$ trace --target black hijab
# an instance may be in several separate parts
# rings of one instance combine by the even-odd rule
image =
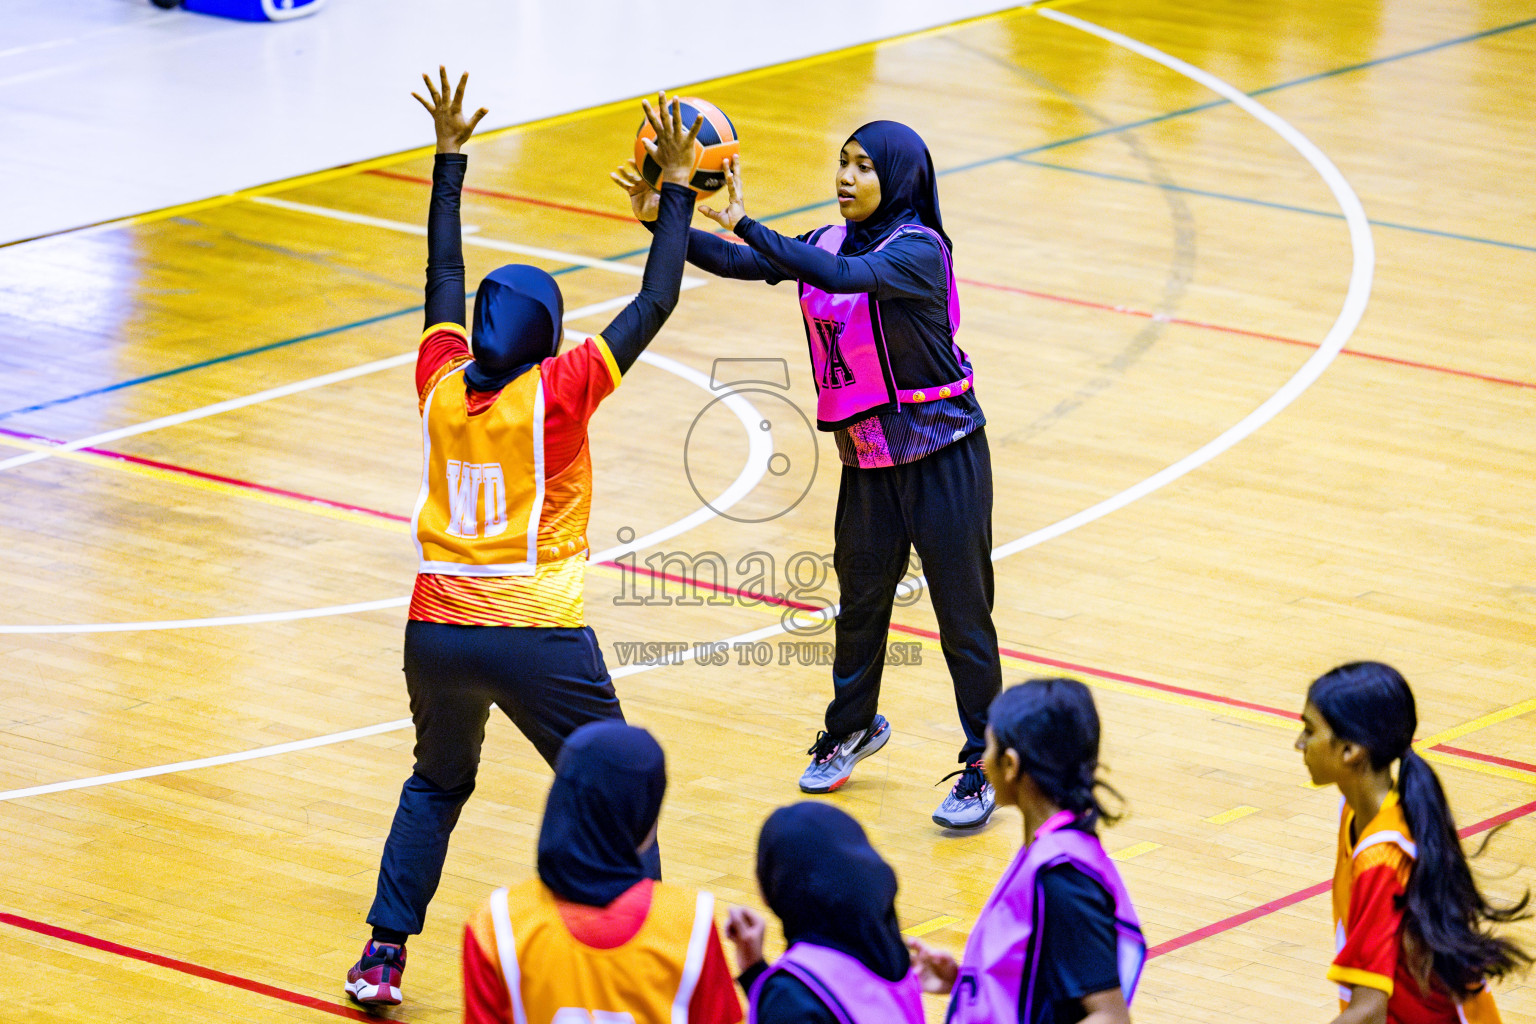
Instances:
[[[572,902],[595,907],[606,906],[647,876],[638,850],[657,821],[666,785],[665,758],[660,745],[646,730],[617,721],[600,721],[581,726],[566,739],[557,760],[539,837],[537,863],[540,878],[557,896]]]
[[[758,844],[757,875],[767,904],[781,920],[787,942],[805,941],[835,949],[855,958],[887,981],[899,981],[909,971],[910,959],[893,907],[898,884],[894,872],[870,845],[860,825],[849,815],[824,803],[804,802],[775,810],[764,823]]]
[[[485,277],[476,293],[471,344],[474,361],[465,369],[465,384],[477,391],[496,391],[509,383],[530,366],[558,353],[563,327],[563,299],[557,283],[546,271],[527,265],[504,265]]]
[[[875,212],[861,222],[848,221],[848,233],[840,249],[842,255],[863,254],[874,248],[900,225],[919,222],[937,232],[952,253],[952,243],[943,228],[937,192],[936,174],[931,156],[923,140],[913,129],[894,121],[880,120],[863,125],[849,137],[849,141],[857,141],[870,157],[881,186],[881,201]]]

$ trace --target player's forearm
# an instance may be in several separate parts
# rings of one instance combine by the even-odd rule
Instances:
[[[1333,1024],[1386,1024],[1388,997],[1384,991],[1363,986],[1351,986],[1352,996],[1349,1004],[1334,1020]]]
[[[433,183],[427,227],[428,257],[426,275],[424,328],[445,322],[465,325],[465,270],[462,252],[460,213],[460,197],[468,159],[460,154],[437,154],[434,160]]]
[[[750,218],[743,217],[734,230],[751,248],[776,266],[784,268],[789,276],[827,292],[838,293],[856,293],[875,292],[878,281],[873,271],[863,259],[842,257],[805,242],[783,236]]]
[[[685,186],[667,183],[662,186],[660,211],[656,223],[656,230],[642,279],[641,293],[653,298],[662,310],[662,320],[671,313],[679,297],[688,242],[689,226],[696,194]]]
[[[740,245],[707,231],[691,228],[688,233],[687,262],[718,277],[742,280],[764,280],[774,285],[784,278],[771,264],[748,247]],[[641,222],[646,229],[654,234],[656,229],[654,222]]]
[[[694,193],[684,186],[665,184],[662,189],[660,210],[639,294],[602,333],[621,371],[627,371],[660,329],[676,305],[680,292]]]

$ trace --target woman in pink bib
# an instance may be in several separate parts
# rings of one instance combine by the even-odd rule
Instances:
[[[689,232],[688,261],[719,276],[769,282],[796,280],[817,394],[817,427],[834,434],[843,469],[835,525],[834,567],[841,587],[833,671],[834,695],[799,786],[805,793],[828,793],[847,782],[857,762],[883,747],[891,728],[877,708],[893,599],[915,548],[927,579],[965,736],[959,755],[959,779],[932,817],[944,827],[962,829],[985,825],[995,803],[981,766],[987,707],[1001,688],[1001,671],[992,611],[991,516],[993,498],[990,456],[969,358],[954,340],[961,320],[949,239],[942,226],[932,157],[916,131],[892,121],[875,121],[858,128],[842,147],[834,186],[843,222],[788,239],[745,215],[739,161],[728,168],[729,203],[724,210],[699,209],[744,240],[744,246],[696,229]],[[632,168],[615,172],[643,223],[654,218],[656,196]]]
[[[1007,689],[990,707],[985,767],[1001,802],[1018,806],[1023,811],[1025,844],[994,889],[971,932],[961,962],[914,939],[908,942],[926,991],[952,993],[946,1024],[1129,1024],[1129,1007],[1147,953],[1138,918],[1116,868],[1097,839],[1096,822],[1109,818],[1095,792],[1099,787],[1114,792],[1097,779],[1100,724],[1089,689],[1074,679],[1040,679]]]
[[[774,810],[763,826],[757,850],[757,877],[766,903],[781,920],[789,949],[771,966],[763,958],[764,917],[746,908],[732,907],[725,935],[736,945],[741,984],[749,996],[748,1024],[924,1024],[921,991],[895,913],[896,875],[870,844],[861,826],[849,814],[824,804],[802,803]]]

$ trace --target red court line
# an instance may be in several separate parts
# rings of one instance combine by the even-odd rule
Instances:
[[[1051,658],[1000,645],[1000,652],[1015,659],[1192,698],[1257,711],[1291,721],[1297,717],[1293,712],[1231,697]],[[409,517],[330,500],[312,495],[99,448],[85,448],[80,451],[187,476],[395,522],[408,523]],[[773,606],[815,612],[823,611],[825,607],[771,595],[765,595],[610,560],[593,564],[658,579]],[[1536,773],[1535,764],[1440,744],[1430,749],[1484,762]],[[939,632],[892,622],[891,631],[940,641]],[[43,443],[63,444],[56,439],[0,427],[0,434]]]
[[[1149,949],[1148,959],[1175,951],[1329,891],[1332,881],[1325,881],[1169,940]],[[1458,830],[1458,835],[1462,838],[1473,836],[1526,816],[1536,810],[1536,800]]]
[[[1443,744],[1438,744],[1430,749],[1437,751],[1465,758],[1503,766],[1529,772],[1536,773],[1536,764],[1516,760]]]
[[[1178,317],[1171,317],[1133,308],[1074,298],[1017,287],[957,277],[959,283],[990,290],[1008,292],[1035,298],[1202,329],[1272,341],[1312,349],[1320,348],[1319,344],[1289,337]],[[1536,389],[1536,382],[1523,381],[1345,348],[1340,354],[1396,365],[1527,389]]]
[[[1291,720],[1299,720],[1297,713],[1222,695],[1158,682],[1144,678],[1045,657],[1015,649],[999,646],[1000,652],[1012,658],[1101,678],[1123,682],[1141,687],[1190,697],[1216,703],[1258,711]],[[939,632],[892,623],[891,630],[938,640],[940,636]]]
[[[568,212],[628,222],[633,222],[634,217],[609,211],[567,204],[499,191],[468,186],[464,186],[462,192]],[[363,173],[386,178],[431,186],[432,181],[427,178],[379,169],[372,169]]]
[[[1223,695],[1051,658],[1000,645],[999,652],[1015,659],[1201,700],[1270,714],[1286,720],[1298,718],[1293,712]],[[79,449],[96,455],[196,478],[395,522],[408,523],[409,517],[335,501],[303,493],[99,448]],[[815,612],[824,611],[825,607],[771,595],[766,595],[610,560],[593,564],[651,578],[659,579],[772,606]],[[1430,749],[1470,759],[1536,773],[1536,764],[1529,763],[1438,743]],[[940,641],[939,632],[893,622],[889,626],[891,631]],[[0,434],[43,443],[63,444],[56,439],[0,427]]]
[[[142,960],[312,1008],[365,1021],[376,1019],[344,1006],[259,983],[0,912],[0,921],[45,934]],[[1033,654],[1013,648],[999,646],[1000,652],[1016,659],[1193,698],[1263,712],[1289,720],[1295,717],[1292,712],[1230,697]],[[1327,892],[1332,883],[1325,881],[1195,930],[1149,949],[1149,958],[1164,955]],[[824,610],[819,606],[752,592],[614,561],[595,564],[772,605],[810,611]],[[405,518],[354,506],[346,506],[309,496],[147,460],[138,460],[163,469],[215,479],[238,486],[246,486],[390,519]],[[1464,839],[1536,812],[1535,800],[1463,829],[1459,833]],[[1536,765],[1441,744],[1431,749],[1536,773]],[[893,622],[890,630],[940,641],[939,632]],[[129,458],[115,453],[87,449],[103,455]],[[0,428],[0,432],[19,437],[18,433]]]
[[[227,973],[16,915],[0,912],[0,922],[43,935],[162,967],[245,991],[359,1021],[377,1021],[381,1019],[350,1007]]]
[[[1318,343],[1268,333],[1178,317],[1170,317],[1135,308],[1081,299],[1013,286],[957,277],[959,283],[989,290],[1013,293],[1039,299],[1203,329],[1314,349],[1321,347]],[[1354,350],[1346,348],[1340,354],[1384,363],[1526,389],[1536,389],[1536,382],[1511,379],[1444,366]],[[465,186],[465,192],[603,218],[630,221],[632,217],[610,211],[559,203],[490,190]],[[364,173],[431,186],[431,179],[372,168]],[[715,231],[735,243],[741,240],[726,232]]]
[[[351,512],[397,522],[410,522],[410,517],[402,516],[231,477],[101,448],[89,447],[77,450],[86,453],[189,477],[214,482],[338,510]],[[0,435],[46,444],[61,445],[65,443],[57,439],[0,427]]]

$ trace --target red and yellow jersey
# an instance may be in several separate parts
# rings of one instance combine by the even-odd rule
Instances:
[[[1372,820],[1355,836],[1355,816],[1347,804],[1343,804],[1332,898],[1337,954],[1326,975],[1340,986],[1341,1006],[1349,1003],[1352,985],[1373,988],[1388,994],[1387,1024],[1499,1024],[1500,1016],[1487,989],[1459,1004],[1430,976],[1427,958],[1413,958],[1405,948],[1400,898],[1405,891],[1417,853],[1395,788]]]
[[[622,375],[600,336],[544,362],[495,393],[468,390],[461,371],[471,358],[465,332],[460,325],[442,324],[424,332],[415,376],[423,418],[423,478],[413,523],[420,565],[409,614],[415,620],[463,625],[580,626],[584,624],[583,589],[592,485],[587,423],[601,401],[615,390]]]
[[[637,884],[604,909],[562,902],[538,879],[496,892],[467,923],[464,944],[465,1024],[738,1024],[743,1016],[724,957],[714,918],[714,901],[710,895],[647,880]]]

